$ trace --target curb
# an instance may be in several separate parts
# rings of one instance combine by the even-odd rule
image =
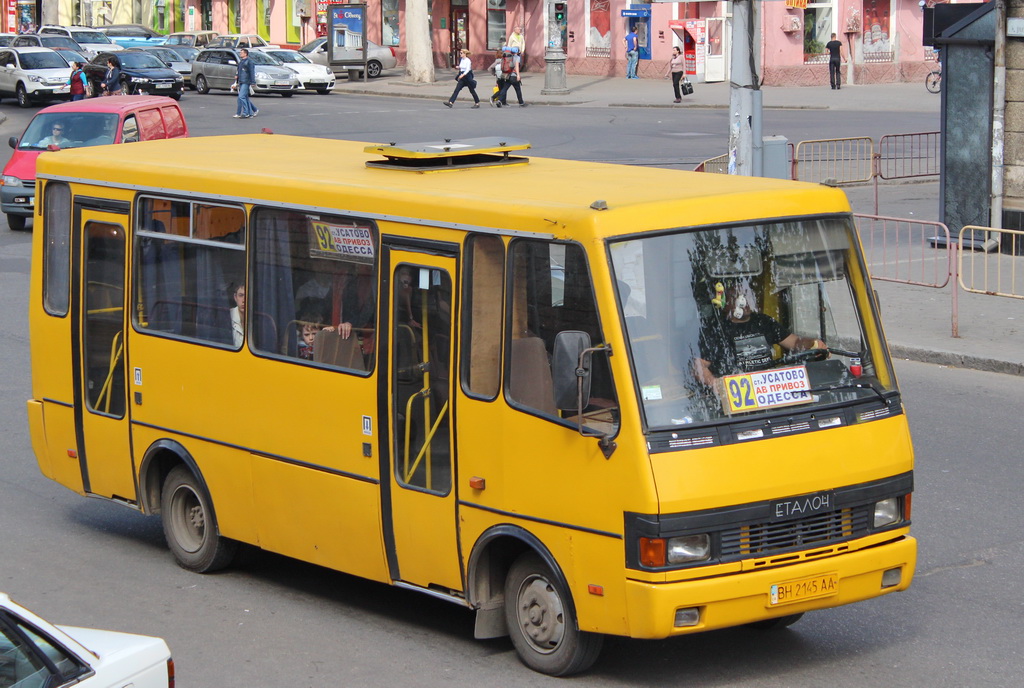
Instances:
[[[891,357],[960,368],[1020,376],[1024,376],[1024,362],[1015,362],[946,351],[924,349],[917,347],[903,345],[889,342]]]

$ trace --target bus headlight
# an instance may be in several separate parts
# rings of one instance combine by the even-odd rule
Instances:
[[[895,498],[889,498],[875,503],[874,512],[874,528],[880,528],[898,522],[901,517],[900,512],[899,499]]]
[[[710,539],[707,533],[669,538],[667,544],[667,559],[669,564],[678,564],[706,560],[710,555]]]
[[[643,566],[651,568],[663,568],[669,565],[675,565],[707,560],[710,556],[710,538],[708,534],[699,534],[666,538],[651,538],[643,537],[639,538],[640,562]]]

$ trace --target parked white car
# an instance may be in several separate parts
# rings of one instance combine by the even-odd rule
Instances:
[[[276,48],[253,48],[275,57],[286,67],[295,72],[302,84],[302,88],[306,90],[314,90],[323,95],[329,94],[336,85],[336,79],[330,67],[314,63],[303,54],[295,50]]]
[[[36,47],[0,48],[0,97],[15,97],[20,107],[29,107],[35,102],[56,99],[68,99],[70,95],[68,83],[70,78],[71,70],[64,58],[49,48]]]
[[[46,688],[73,685],[79,688],[121,688],[130,685],[134,688],[167,688],[174,685],[174,666],[168,646],[159,638],[92,629],[52,625],[15,603],[5,593],[0,593],[0,686],[7,688]]]

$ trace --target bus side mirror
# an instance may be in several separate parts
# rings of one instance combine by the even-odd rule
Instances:
[[[554,342],[552,357],[552,379],[556,407],[561,410],[574,411],[589,404],[591,381],[591,372],[589,366],[589,356],[585,362],[585,368],[580,361],[580,355],[592,346],[589,334],[579,331],[568,330],[558,333]],[[582,394],[582,399],[577,398]]]

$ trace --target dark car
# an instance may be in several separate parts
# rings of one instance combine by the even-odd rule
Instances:
[[[112,59],[120,66],[122,91],[126,94],[142,94],[165,95],[177,100],[181,98],[184,84],[184,80],[180,74],[167,66],[154,55],[138,49],[129,49],[115,53],[101,52],[85,66],[85,71],[94,93],[101,93],[100,85],[106,77],[108,60]]]

